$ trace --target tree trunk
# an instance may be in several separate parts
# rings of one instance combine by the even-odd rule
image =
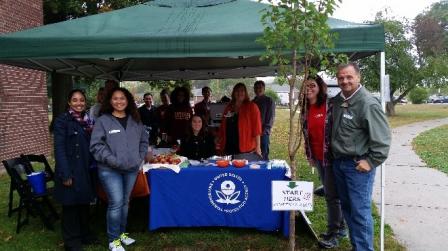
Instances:
[[[294,236],[294,238],[289,237],[289,249],[290,251],[294,251],[296,250],[295,247],[295,215],[296,215],[295,211],[290,211],[289,226],[289,234],[290,236]]]
[[[69,92],[73,89],[73,80],[71,75],[67,75],[53,72],[51,75],[51,80],[52,102],[52,110],[53,118],[57,117],[57,116],[65,111],[67,107],[67,96]],[[50,127],[52,129],[54,119],[52,120]]]
[[[296,237],[295,220],[295,211],[291,210],[293,211],[290,211],[289,224],[289,250],[291,251],[295,251],[296,249],[295,244],[296,246],[296,240],[295,235]],[[293,182],[296,178],[296,171],[295,173],[296,167],[296,161],[295,154],[291,155],[291,153],[289,154],[291,166],[291,180],[293,180]]]
[[[292,77],[289,81],[290,89],[289,95],[289,99],[290,103],[289,102],[290,112],[289,130],[288,149],[288,153],[290,161],[291,175],[291,180],[295,181],[296,171],[296,165],[295,150],[294,152],[295,146],[295,141],[296,133],[294,123],[295,125],[295,106],[294,102],[295,98],[294,95],[295,79],[296,75],[294,73]],[[295,245],[295,211],[290,211],[289,226],[289,250],[292,251],[296,250]],[[293,67],[296,67],[295,61],[293,61]]]
[[[395,110],[395,106],[394,102],[387,102],[386,105],[386,112],[387,116],[395,116],[396,114]]]

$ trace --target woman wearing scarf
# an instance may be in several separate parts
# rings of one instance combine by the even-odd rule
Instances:
[[[55,169],[56,176],[55,183],[55,197],[62,205],[62,233],[65,250],[82,250],[82,245],[87,245],[92,243],[95,239],[89,229],[89,203],[95,197],[89,170],[93,160],[89,151],[89,146],[90,138],[93,127],[93,122],[86,111],[86,99],[85,95],[81,90],[75,89],[70,92],[68,96],[68,111],[55,118],[54,131],[54,143],[56,164]]]

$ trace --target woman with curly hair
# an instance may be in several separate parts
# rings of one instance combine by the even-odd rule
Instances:
[[[135,242],[126,232],[126,227],[130,195],[137,177],[140,165],[146,156],[148,145],[148,135],[142,123],[132,94],[126,88],[114,88],[107,95],[101,109],[101,115],[97,120],[93,131],[90,146],[90,150],[98,164],[98,176],[108,198],[107,221],[107,233],[109,241],[109,249],[115,251],[120,251],[124,250],[122,244],[129,245]]]

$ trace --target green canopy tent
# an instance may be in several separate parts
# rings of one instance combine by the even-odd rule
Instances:
[[[262,10],[269,7],[265,4],[246,0],[157,0],[123,9],[26,30],[0,36],[0,63],[39,70],[93,78],[123,80],[161,80],[231,78],[265,76],[275,76],[275,68],[259,59],[266,49],[255,40],[263,34],[261,20]],[[383,89],[385,71],[384,38],[384,29],[381,25],[359,24],[331,18],[327,20],[332,32],[338,33],[339,38],[331,52],[338,53],[346,53],[352,60],[378,53],[381,53],[381,85]],[[384,247],[384,200],[382,197],[381,241],[381,251]],[[382,196],[385,179],[382,167]],[[385,103],[383,98],[382,103],[384,109]]]
[[[156,0],[128,8],[44,26],[0,36],[0,63],[40,70],[101,79],[134,80],[236,78],[274,75],[275,69],[259,59],[265,50],[264,46],[254,41],[264,33],[260,18],[267,5],[249,0]],[[337,32],[340,36],[331,52],[346,53],[353,59],[364,57],[384,50],[384,31],[382,25],[358,24],[330,18],[328,22],[332,32]]]

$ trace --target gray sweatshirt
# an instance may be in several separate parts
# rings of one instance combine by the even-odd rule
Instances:
[[[134,121],[131,116],[128,116],[127,125],[125,130],[116,118],[109,114],[104,114],[97,119],[92,133],[90,145],[90,151],[98,163],[98,168],[107,168],[116,169],[124,171],[137,171],[147,152],[148,144],[148,134],[144,128],[142,123]]]

